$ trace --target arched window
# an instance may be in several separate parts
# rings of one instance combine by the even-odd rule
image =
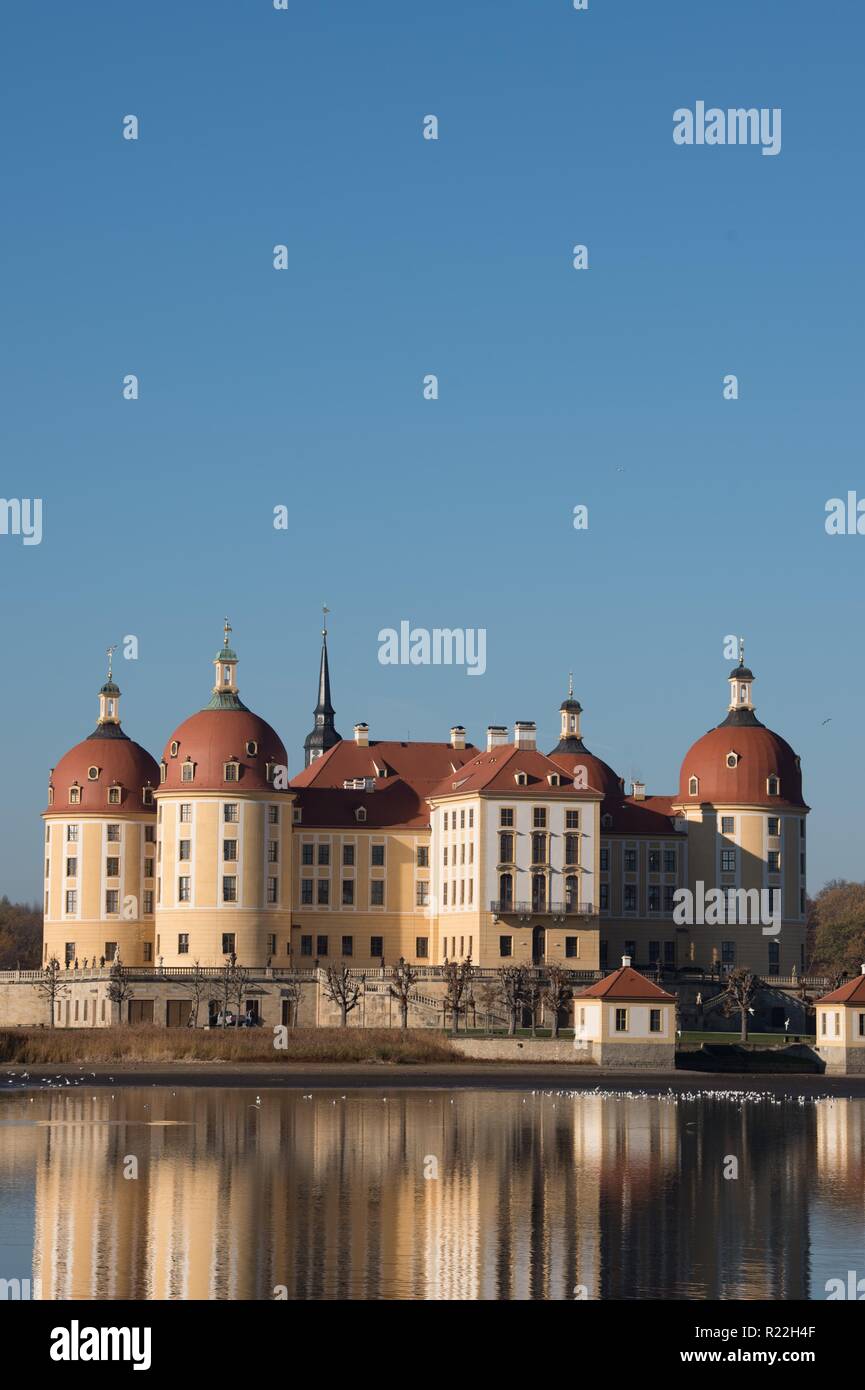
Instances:
[[[778,796],[780,793],[780,782],[778,777],[773,774],[767,780],[767,791],[770,796]]]
[[[499,876],[499,890],[500,908],[505,911],[512,906],[513,900],[513,878],[511,874],[507,873]]]
[[[691,776],[689,780],[689,795],[696,796],[699,792],[699,779],[695,776]]]

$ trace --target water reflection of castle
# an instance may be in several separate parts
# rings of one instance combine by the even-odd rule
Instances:
[[[865,1138],[865,1106],[855,1101],[799,1107],[616,1098],[432,1093],[301,1097],[265,1092],[259,1108],[248,1091],[156,1091],[40,1097],[36,1104],[47,1120],[37,1140],[34,1272],[46,1298],[269,1299],[281,1285],[289,1298],[568,1299],[584,1284],[588,1298],[659,1297],[791,1299],[809,1296],[809,1200],[816,1184],[861,1223]],[[739,1179],[723,1177],[727,1155],[738,1157]],[[123,1178],[130,1156],[138,1160],[138,1178]],[[424,1178],[432,1158],[439,1177]]]

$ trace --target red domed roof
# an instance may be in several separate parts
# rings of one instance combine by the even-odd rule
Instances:
[[[267,722],[245,708],[208,708],[195,713],[179,726],[167,743],[163,756],[167,774],[162,789],[197,791],[223,791],[234,788],[242,792],[273,791],[272,783],[267,780],[266,769],[268,764],[287,766],[287,754],[282,741]],[[228,782],[225,778],[225,764],[235,760],[239,765],[238,782]],[[195,766],[193,782],[182,782],[181,767],[189,759]]]
[[[798,757],[785,739],[755,721],[751,723],[725,723],[711,730],[693,744],[682,763],[677,804],[696,804],[753,805],[770,808],[794,807],[807,809],[803,800],[801,770]],[[768,785],[771,776],[779,778],[778,795],[769,794]],[[699,779],[696,794],[691,794],[689,787],[691,777]],[[729,755],[736,755],[735,766],[728,766]]]
[[[76,814],[138,814],[152,812],[154,807],[145,805],[142,792],[149,786],[154,793],[159,787],[159,767],[149,752],[120,732],[114,734],[102,733],[98,730],[66,753],[53,770],[49,784],[53,791],[53,803],[48,808],[49,813],[57,814],[62,810],[72,810]],[[108,789],[113,786],[120,786],[120,802],[110,802]],[[80,802],[70,803],[69,793],[72,786],[80,787]],[[99,776],[91,778],[90,771],[95,768]]]
[[[555,763],[572,779],[577,767],[585,767],[589,787],[603,793],[605,798],[615,797],[619,801],[623,795],[622,784],[619,777],[609,765],[588,751],[574,752],[558,752],[554,750],[548,756]]]

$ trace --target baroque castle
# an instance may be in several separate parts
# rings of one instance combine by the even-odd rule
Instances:
[[[788,976],[805,968],[805,817],[800,761],[787,742],[756,718],[752,672],[741,660],[730,672],[727,716],[687,749],[675,794],[649,795],[639,782],[626,791],[623,780],[582,741],[582,708],[571,689],[560,707],[560,738],[547,754],[538,749],[535,723],[488,727],[482,746],[474,746],[458,724],[444,742],[379,741],[362,722],[347,739],[336,732],[325,627],[313,728],[304,743],[304,769],[290,780],[286,750],[277,732],[240,700],[237,657],[227,620],[210,699],[170,735],[159,763],[121,728],[120,690],[110,673],[101,689],[95,730],[63,756],[50,773],[45,821],[44,962],[120,961],[131,967],[221,966],[229,956],[252,968],[306,968],[341,962],[361,968],[406,961],[428,967],[469,956],[478,967],[558,964],[580,971],[602,971],[627,955],[639,967],[704,969],[743,965],[765,977]],[[673,898],[682,887],[698,895],[713,890],[731,909],[682,923]],[[776,929],[738,920],[732,905],[741,890],[758,890],[772,905]]]

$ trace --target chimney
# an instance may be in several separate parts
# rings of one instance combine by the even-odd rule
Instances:
[[[517,721],[515,725],[514,734],[514,743],[517,748],[534,750],[536,747],[536,724],[532,721]]]
[[[639,781],[632,781],[632,800],[641,801],[645,799],[645,784]]]
[[[367,723],[363,722],[355,723],[354,730],[354,737],[356,745],[360,747],[368,747],[369,743],[369,727]]]
[[[495,747],[503,745],[507,743],[507,730],[506,726],[487,726],[487,752]]]
[[[630,967],[633,959],[629,956],[625,955],[622,958],[622,967]]]
[[[464,726],[452,726],[450,732],[450,744],[453,749],[457,749],[464,750],[466,746],[466,732]]]

